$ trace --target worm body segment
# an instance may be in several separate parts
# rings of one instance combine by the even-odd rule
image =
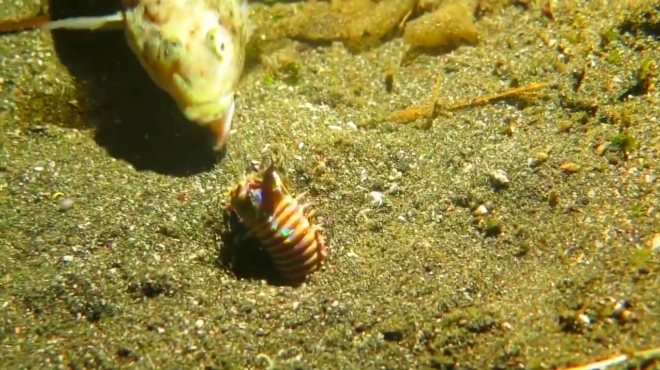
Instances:
[[[313,212],[305,212],[309,205],[300,203],[302,196],[292,197],[285,188],[280,177],[272,165],[267,168],[262,177],[254,176],[245,178],[230,191],[231,207],[250,230],[249,234],[258,239],[273,262],[275,267],[284,278],[291,281],[302,281],[309,275],[318,270],[326,257],[326,245],[316,226],[310,223],[309,218]]]

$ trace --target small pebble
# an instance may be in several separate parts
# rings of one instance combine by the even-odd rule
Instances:
[[[608,148],[608,144],[606,143],[600,143],[594,150],[594,154],[601,156],[605,153]]]
[[[538,152],[535,157],[536,161],[540,162],[538,163],[542,163],[544,162],[548,159],[549,155],[545,152]]]
[[[530,158],[527,164],[531,167],[536,167],[548,160],[548,154],[544,152],[538,152],[535,156],[534,158]]]
[[[60,211],[64,212],[70,209],[73,205],[73,200],[69,198],[61,198],[59,202],[59,207]]]
[[[477,216],[482,216],[488,214],[489,212],[488,208],[484,205],[480,205],[475,209],[474,214]]]
[[[505,187],[509,187],[510,181],[506,172],[502,170],[498,169],[499,170],[495,170],[490,173],[490,180],[493,186],[501,188]]]
[[[577,164],[570,162],[568,163],[566,163],[560,166],[560,169],[564,172],[569,174],[576,173],[580,170],[580,166]]]
[[[384,194],[381,192],[377,191],[373,191],[369,193],[369,194],[371,198],[372,199],[371,204],[378,207],[382,206],[384,201]]]
[[[562,133],[569,133],[572,127],[572,122],[568,121],[563,121],[559,123],[559,126],[558,131]]]

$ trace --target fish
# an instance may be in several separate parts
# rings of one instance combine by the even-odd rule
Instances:
[[[130,48],[155,84],[168,93],[188,120],[209,128],[215,135],[214,149],[219,150],[227,145],[235,110],[235,93],[245,65],[246,46],[250,35],[247,0],[122,0],[122,9],[114,14],[96,17],[79,17],[50,21],[41,27],[45,32],[58,29],[81,30],[123,30]]]

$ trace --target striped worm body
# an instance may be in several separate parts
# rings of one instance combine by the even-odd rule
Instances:
[[[319,269],[326,256],[326,246],[317,226],[311,224],[309,218],[314,212],[305,212],[308,205],[299,203],[303,195],[292,197],[288,192],[272,164],[265,171],[262,177],[256,176],[246,177],[230,191],[231,207],[250,230],[248,234],[258,239],[272,260],[276,268],[283,277],[290,281],[303,281],[306,277]]]

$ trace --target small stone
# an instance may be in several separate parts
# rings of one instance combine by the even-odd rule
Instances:
[[[379,207],[383,205],[384,199],[384,194],[381,192],[377,191],[373,191],[369,193],[369,195],[372,200],[371,199],[371,204],[377,207]]]
[[[608,147],[608,144],[606,143],[600,143],[594,150],[594,154],[601,156],[605,153]]]
[[[66,263],[72,262],[74,257],[70,255],[66,255],[62,257],[62,261]]]
[[[63,212],[64,212],[70,209],[73,205],[73,200],[69,198],[61,198],[59,202],[59,210]]]
[[[548,159],[549,155],[545,152],[538,152],[535,157],[535,158],[539,163],[543,163],[544,162]]]
[[[548,157],[549,157],[547,153],[543,152],[538,152],[535,156],[534,158],[530,158],[527,164],[531,167],[536,167],[541,164],[547,161]]]
[[[510,181],[506,172],[502,170],[498,169],[491,172],[489,177],[492,185],[497,188],[505,188],[509,186],[510,182]]]
[[[559,167],[562,171],[566,173],[571,174],[579,172],[580,168],[581,167],[577,164],[570,162],[564,164]]]
[[[567,120],[559,123],[559,126],[558,131],[561,133],[569,133],[572,127],[572,122]]]
[[[475,209],[474,214],[477,216],[482,216],[488,214],[489,212],[488,208],[484,205],[480,205]]]

